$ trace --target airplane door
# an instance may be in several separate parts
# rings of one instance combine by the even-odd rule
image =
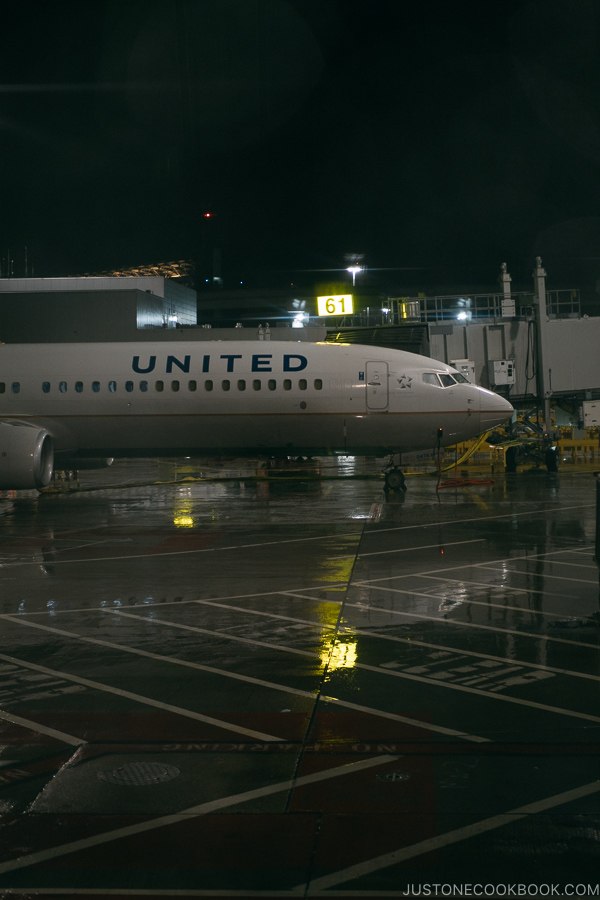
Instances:
[[[383,361],[370,361],[366,363],[367,410],[384,410],[388,408],[388,364]]]

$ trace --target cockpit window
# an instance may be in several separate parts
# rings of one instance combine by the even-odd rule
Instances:
[[[422,378],[425,383],[431,384],[437,387],[448,387],[460,382],[467,382],[466,378],[458,373],[444,373],[440,372],[436,373],[431,372],[431,373],[426,372],[422,374]]]
[[[462,374],[457,372],[453,372],[455,373],[452,373],[454,378],[457,383],[469,383],[468,379]]]
[[[439,377],[443,387],[448,387],[456,383],[456,380],[454,376],[448,373],[439,373]]]

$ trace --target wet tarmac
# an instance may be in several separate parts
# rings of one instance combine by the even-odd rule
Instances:
[[[0,897],[205,897],[600,896],[600,733],[599,576],[595,553],[595,479],[592,473],[497,475],[439,487],[431,476],[408,478],[408,491],[386,495],[374,464],[350,460],[324,466],[321,480],[255,480],[251,462],[214,466],[191,461],[121,461],[106,471],[82,473],[82,490],[0,499]]]

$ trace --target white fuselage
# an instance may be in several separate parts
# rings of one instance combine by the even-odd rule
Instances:
[[[468,383],[446,364],[404,351],[359,345],[315,344],[282,341],[178,342],[174,343],[140,341],[135,343],[0,345],[0,422],[20,421],[46,429],[52,436],[55,450],[89,455],[200,454],[390,453],[451,444],[476,435],[510,417],[512,405],[492,392]]]

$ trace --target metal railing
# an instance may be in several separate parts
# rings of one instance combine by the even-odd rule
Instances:
[[[430,297],[393,297],[383,301],[381,314],[384,324],[424,323],[446,321],[456,321],[466,323],[471,321],[492,320],[510,317],[527,318],[534,315],[535,297],[532,292],[517,292],[512,294],[508,301],[502,294],[441,295]],[[549,316],[560,318],[565,317],[579,317],[581,313],[581,300],[579,290],[575,289],[549,290],[546,295],[547,311]]]

